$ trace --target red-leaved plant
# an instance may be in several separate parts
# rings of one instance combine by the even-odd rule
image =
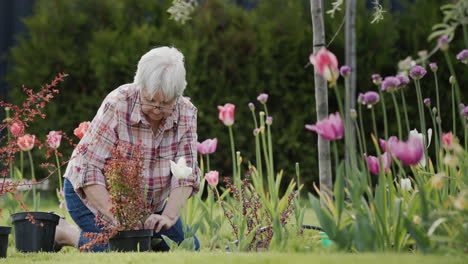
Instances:
[[[105,245],[109,239],[117,235],[119,231],[134,230],[144,226],[144,222],[151,213],[151,205],[146,196],[147,190],[147,186],[143,185],[142,173],[143,165],[143,154],[140,145],[133,145],[125,142],[119,141],[114,148],[112,152],[112,157],[106,161],[106,165],[104,171],[110,196],[110,200],[112,205],[110,210],[118,223],[111,224],[104,219],[102,215],[98,214],[95,219],[96,223],[102,227],[102,233],[86,233],[83,235],[91,240],[79,248],[83,251],[88,251],[95,245]]]
[[[58,83],[63,81],[67,74],[59,73],[50,84],[47,84],[37,92],[27,88],[23,85],[22,89],[26,94],[26,99],[24,103],[16,105],[2,101],[0,101],[0,107],[5,109],[7,113],[7,117],[0,125],[0,132],[6,130],[0,138],[1,147],[0,148],[0,159],[1,163],[0,174],[0,197],[8,193],[12,194],[19,207],[27,211],[28,209],[23,200],[22,196],[18,194],[18,186],[23,185],[31,185],[25,181],[19,181],[15,182],[5,180],[8,176],[12,179],[15,160],[16,155],[21,151],[20,141],[17,139],[25,135],[25,129],[29,127],[35,120],[38,116],[44,119],[46,115],[43,111],[52,98],[60,91],[57,89]],[[39,148],[45,147],[43,143],[34,138],[33,144]],[[43,181],[50,177],[58,168],[56,167]],[[49,155],[51,150],[48,150],[46,156]],[[37,184],[34,178],[32,184]],[[0,216],[3,210],[0,207]],[[48,163],[43,165],[47,168]],[[58,153],[59,157],[62,154]],[[11,111],[12,116],[9,115]]]

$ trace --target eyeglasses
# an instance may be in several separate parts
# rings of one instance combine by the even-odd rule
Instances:
[[[144,107],[149,110],[156,110],[156,109],[162,112],[169,113],[175,111],[176,105],[178,98],[176,98],[176,99],[174,102],[172,107],[157,105],[141,103],[140,101],[140,105],[143,107]]]

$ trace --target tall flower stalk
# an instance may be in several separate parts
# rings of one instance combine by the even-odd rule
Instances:
[[[231,145],[232,165],[233,169],[232,170],[235,184],[240,184],[240,180],[237,176],[236,160],[235,147],[234,137],[233,135],[232,126],[234,123],[234,117],[235,105],[229,103],[222,106],[218,106],[219,114],[219,119],[228,127],[229,131]]]
[[[254,127],[253,134],[255,139],[255,143],[256,163],[256,167],[259,172],[260,175],[263,175],[263,171],[262,167],[263,167],[262,163],[260,146],[260,142],[259,135],[260,129],[259,129],[257,120],[255,112],[255,107],[253,103],[249,103],[249,107],[251,111],[253,120],[254,122]]]
[[[407,106],[405,97],[403,88],[402,90],[401,88],[400,91],[402,100],[403,110],[405,118],[405,119],[407,130],[406,132],[408,133],[411,129],[409,121]]]
[[[410,74],[411,77],[414,81],[416,89],[417,95],[417,101],[419,113],[420,121],[420,127],[423,134],[426,139],[427,139],[427,133],[426,126],[424,109],[423,104],[423,99],[420,84],[420,79],[422,79],[427,72],[424,68],[418,65],[411,69]]]
[[[391,94],[393,101],[395,109],[395,111],[397,118],[398,134],[399,138],[402,138],[402,129],[400,113],[399,105],[398,105],[396,97],[394,92],[391,93]]]

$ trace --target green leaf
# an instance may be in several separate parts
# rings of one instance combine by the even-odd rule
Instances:
[[[341,162],[337,169],[334,189],[335,201],[335,206],[337,210],[337,224],[338,226],[341,220],[341,217],[344,206],[344,198],[345,194],[344,185],[344,164],[345,163]]]
[[[335,239],[336,233],[336,224],[333,218],[330,214],[328,210],[326,208],[322,208],[319,199],[309,193],[309,199],[319,221],[321,226],[331,239]]]
[[[419,229],[419,227],[414,224],[413,223],[409,218],[405,217],[404,219],[405,225],[409,232],[411,237],[415,240],[418,246],[424,253],[428,253],[430,248],[430,240],[428,236],[423,232]]]
[[[163,235],[161,235],[165,243],[167,244],[170,249],[170,251],[172,251],[177,250],[178,246],[177,242],[174,241],[167,236]]]

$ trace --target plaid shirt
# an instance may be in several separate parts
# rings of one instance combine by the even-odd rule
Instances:
[[[197,137],[197,109],[187,98],[181,97],[177,101],[175,109],[171,115],[162,121],[158,130],[155,135],[150,125],[142,114],[138,88],[133,84],[125,84],[111,92],[104,100],[85,135],[75,149],[64,175],[72,184],[76,192],[93,213],[98,213],[96,209],[88,202],[82,188],[89,185],[97,184],[106,186],[106,179],[103,173],[106,161],[111,157],[111,152],[117,141],[122,141],[134,144],[140,144],[144,153],[143,170],[143,184],[148,186],[147,196],[153,207],[154,212],[161,211],[165,201],[173,189],[184,186],[193,186],[193,194],[199,191],[199,171],[197,161],[197,151],[196,147]],[[170,168],[170,160],[175,161],[184,156],[188,166],[192,168],[194,173],[186,179],[178,179],[172,176]]]

